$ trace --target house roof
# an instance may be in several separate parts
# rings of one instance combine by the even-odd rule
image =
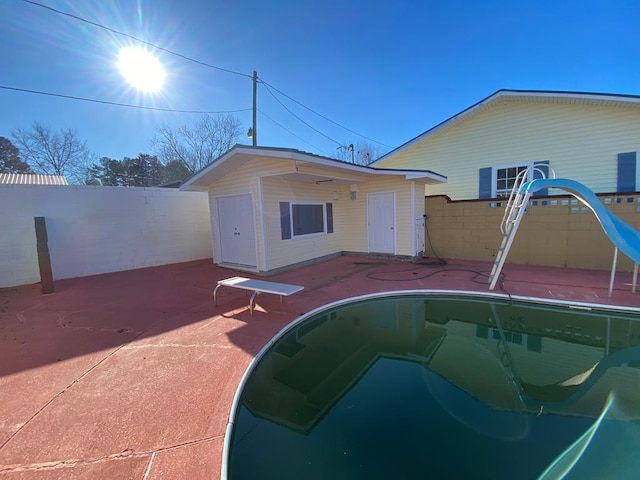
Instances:
[[[380,168],[358,165],[290,148],[266,147],[259,147],[240,145],[236,145],[185,181],[179,189],[184,190],[207,190],[210,185],[256,158],[270,158],[291,161],[292,167],[290,171],[279,174],[280,177],[293,181],[315,184],[327,183],[338,184],[350,184],[365,181],[361,176],[384,175],[404,176],[408,180],[416,181],[424,183],[441,183],[447,181],[446,177],[428,170],[409,170]]]
[[[0,184],[5,185],[68,185],[66,177],[62,175],[29,174],[0,173]]]
[[[369,165],[373,166],[403,149],[427,137],[457,125],[464,120],[501,102],[537,102],[609,106],[640,108],[640,95],[631,95],[587,92],[528,90],[521,90],[501,89],[473,105],[438,124],[375,160]]]

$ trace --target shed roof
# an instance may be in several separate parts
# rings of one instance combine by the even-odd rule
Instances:
[[[30,174],[0,173],[0,184],[5,185],[68,185],[66,177],[62,175],[31,174]]]
[[[348,183],[354,183],[353,174],[366,176],[377,175],[390,175],[403,176],[408,180],[424,183],[442,183],[447,181],[447,177],[428,170],[416,170],[377,168],[355,164],[313,154],[290,148],[266,147],[259,147],[240,145],[236,145],[228,151],[213,161],[184,182],[180,188],[182,190],[205,190],[213,183],[258,157],[287,160],[292,162],[296,167],[292,172],[280,175],[290,180],[317,184],[325,182],[330,182],[335,184]],[[313,167],[313,171],[302,171],[302,166]]]

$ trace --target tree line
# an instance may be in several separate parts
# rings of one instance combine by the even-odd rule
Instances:
[[[11,138],[0,136],[0,173],[36,173],[56,175],[64,175],[70,183],[79,184],[118,186],[153,186],[183,181],[232,147],[241,138],[242,128],[241,120],[232,115],[205,116],[193,123],[176,128],[161,124],[156,130],[151,142],[153,154],[141,153],[135,157],[118,159],[97,156],[91,153],[76,131],[64,128],[56,131],[36,121],[29,129],[17,128],[11,132]]]
[[[96,156],[89,151],[85,143],[74,130],[63,128],[57,131],[35,121],[29,129],[18,128],[11,132],[11,139],[0,136],[0,173],[35,173],[64,175],[69,183],[112,186],[156,186],[175,182],[180,183],[224,153],[239,141],[243,130],[241,121],[236,116],[220,114],[216,116],[205,115],[191,124],[173,128],[165,124],[157,127],[151,142],[153,154],[139,153],[136,157],[117,159]],[[351,163],[367,165],[383,152],[368,142],[347,145],[337,148],[334,158]]]

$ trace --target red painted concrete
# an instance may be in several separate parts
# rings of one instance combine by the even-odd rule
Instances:
[[[231,288],[220,289],[217,308],[212,305],[212,289],[217,280],[238,274],[202,261],[56,282],[56,294],[42,296],[37,285],[0,290],[0,475],[9,479],[136,478],[169,478],[210,479],[219,476],[224,435],[233,396],[246,367],[257,352],[280,329],[300,315],[332,301],[366,293],[412,289],[443,289],[487,291],[486,280],[476,273],[490,271],[490,263],[451,261],[446,267],[361,257],[340,257],[327,262],[271,276],[269,280],[303,285],[306,289],[280,303],[278,297],[260,294],[253,319],[248,312],[249,293]],[[511,294],[616,305],[640,307],[640,294],[630,294],[630,274],[619,273],[613,297],[607,297],[609,272],[506,265],[504,289]]]

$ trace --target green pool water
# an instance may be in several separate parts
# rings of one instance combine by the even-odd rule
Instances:
[[[576,478],[638,478],[640,467],[640,327],[636,313],[590,310],[472,296],[396,294],[345,303],[315,313],[287,329],[254,363],[243,382],[232,415],[223,474],[232,479],[343,479],[450,478],[499,479]]]

